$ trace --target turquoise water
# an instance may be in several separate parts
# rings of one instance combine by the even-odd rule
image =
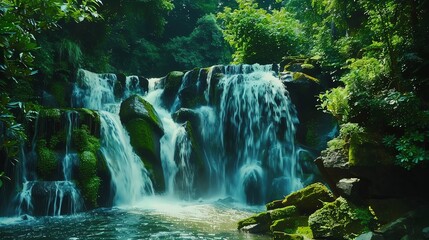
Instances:
[[[146,200],[132,207],[105,209],[97,209],[92,211],[71,216],[29,218],[25,221],[20,218],[0,218],[0,239],[67,239],[71,240],[86,239],[269,239],[268,237],[243,233],[236,230],[237,221],[253,214],[262,208],[251,208],[243,206],[236,206],[230,203],[214,202],[196,202],[192,203],[172,201],[168,201],[161,198]]]

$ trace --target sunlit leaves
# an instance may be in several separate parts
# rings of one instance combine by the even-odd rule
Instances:
[[[274,10],[270,13],[263,9],[259,8],[257,4],[253,1],[245,0],[238,0],[239,8],[234,10],[227,8],[216,16],[221,20],[225,38],[235,51],[233,55],[233,59],[235,63],[266,63],[279,62],[283,56],[297,54],[306,50],[305,46],[305,39],[299,22],[289,13],[283,8],[279,10]]]

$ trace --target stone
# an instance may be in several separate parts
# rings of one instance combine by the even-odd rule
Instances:
[[[283,200],[275,200],[266,204],[266,208],[267,210],[271,210],[284,207],[283,202]]]
[[[175,71],[171,72],[165,77],[164,82],[164,90],[161,96],[164,106],[168,109],[170,109],[175,100],[177,94],[181,85],[183,76],[184,76],[184,73],[179,71]]]
[[[121,103],[120,111],[119,115],[122,123],[126,125],[130,121],[134,119],[144,119],[153,126],[154,129],[161,133],[163,132],[163,128],[162,123],[158,115],[152,105],[141,97],[137,95],[133,95]]]
[[[368,208],[358,207],[347,201],[345,198],[340,197],[331,203],[327,203],[320,209],[309,216],[308,223],[313,233],[314,238],[350,239],[354,239],[361,234],[369,230],[374,220],[375,220]]]
[[[269,228],[271,223],[270,213],[268,212],[263,212],[258,214],[257,214],[245,219],[238,222],[238,230],[248,231],[248,232],[252,231],[252,233],[265,233],[269,232]]]
[[[279,208],[270,211],[271,220],[277,220],[286,218],[296,216],[298,212],[296,207],[294,206],[288,206],[283,208]]]
[[[365,186],[363,182],[358,178],[342,178],[336,185],[337,188],[341,196],[342,196],[349,199],[355,199],[357,200],[361,197],[367,195],[363,192],[365,192]]]
[[[304,213],[312,213],[323,206],[323,202],[331,202],[335,200],[332,193],[326,186],[321,183],[314,183],[285,197],[285,199],[281,202],[285,206],[296,206],[298,210]]]

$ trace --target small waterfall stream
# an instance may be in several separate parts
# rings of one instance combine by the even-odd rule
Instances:
[[[114,87],[117,80],[116,75],[112,74],[97,74],[81,69],[78,73],[78,84],[75,88],[73,94],[73,102],[75,106],[84,107],[95,110],[99,110],[99,114],[101,119],[101,150],[107,163],[112,178],[111,183],[115,193],[114,200],[114,205],[126,205],[131,204],[139,200],[144,196],[149,195],[153,195],[154,192],[152,183],[144,166],[141,160],[133,151],[128,134],[121,122],[119,116],[120,101],[116,101],[115,91]],[[126,78],[124,97],[130,96],[135,93],[141,93],[137,77],[133,76]]]
[[[75,214],[83,209],[83,201],[78,189],[72,179],[72,171],[77,162],[77,154],[70,151],[71,147],[71,139],[73,130],[77,125],[78,113],[73,111],[67,111],[65,116],[66,124],[66,136],[65,153],[61,162],[62,176],[59,176],[64,180],[54,181],[41,181],[37,180],[34,170],[28,167],[32,165],[31,161],[35,161],[36,151],[36,145],[37,129],[33,138],[31,150],[29,154],[22,154],[22,172],[21,172],[23,181],[22,186],[22,190],[17,197],[17,207],[16,214],[19,215],[27,214],[32,215],[38,215],[59,216],[63,214]],[[33,194],[41,195],[35,198]],[[38,118],[35,126],[38,126]],[[34,207],[38,205],[38,210]],[[46,212],[40,212],[44,210]]]

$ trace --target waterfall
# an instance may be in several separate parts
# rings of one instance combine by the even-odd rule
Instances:
[[[109,168],[112,178],[112,183],[115,191],[114,202],[115,204],[120,205],[129,204],[137,201],[146,195],[152,195],[154,192],[152,184],[147,172],[143,165],[141,160],[132,150],[129,137],[124,128],[123,128],[118,115],[104,111],[100,111],[101,123],[101,135],[102,143],[101,150]]]
[[[180,190],[181,192],[181,197],[190,200],[194,194],[193,184],[194,180],[194,174],[191,165],[189,164],[191,151],[191,143],[184,126],[175,122],[174,121],[169,111],[162,106],[160,97],[162,93],[163,89],[155,90],[153,88],[145,98],[148,101],[153,104],[161,120],[164,127],[165,135],[160,139],[161,149],[161,159],[164,175],[164,180],[166,184],[166,194],[170,196],[175,197]],[[151,80],[156,82],[159,80]],[[176,101],[179,101],[177,96]],[[180,172],[180,178],[178,175]]]
[[[114,198],[114,204],[119,205],[131,204],[146,195],[152,195],[154,191],[152,183],[142,161],[133,151],[128,133],[122,125],[119,116],[120,102],[122,98],[118,99],[115,95],[115,87],[118,83],[115,74],[98,74],[80,69],[78,72],[78,80],[73,93],[73,102],[75,106],[88,108],[99,111],[101,123],[101,151],[107,163],[111,176],[111,183],[115,193]],[[126,97],[136,93],[141,93],[137,76],[127,77],[123,96]]]
[[[265,191],[269,188],[279,193],[287,193],[301,188],[302,184],[298,175],[300,171],[297,161],[295,142],[295,125],[298,121],[294,107],[289,98],[286,90],[281,81],[273,75],[270,66],[248,65],[225,68],[225,75],[220,81],[218,86],[222,89],[219,112],[220,118],[221,143],[225,155],[228,160],[227,167],[230,180],[229,190],[236,193],[239,198],[252,202],[259,202],[267,199],[255,199],[266,194]]]
[[[17,196],[17,206],[16,215],[26,214],[35,215],[44,215],[59,216],[65,214],[75,214],[83,209],[83,200],[76,186],[72,181],[72,171],[74,166],[77,162],[77,154],[70,151],[71,147],[71,140],[73,129],[77,126],[78,118],[78,113],[74,111],[68,111],[65,113],[66,123],[66,137],[65,154],[61,162],[62,170],[62,180],[56,181],[41,181],[37,180],[34,170],[31,166],[36,159],[36,141],[39,118],[36,121],[36,130],[32,142],[32,147],[29,154],[25,154],[21,150],[22,170],[21,174],[22,182],[22,190]]]
[[[168,194],[189,198],[202,197],[195,195],[198,182],[207,181],[208,194],[220,196],[225,195],[233,196],[241,201],[251,203],[262,203],[270,199],[283,196],[304,186],[301,180],[302,173],[297,154],[299,150],[295,145],[295,133],[298,120],[295,109],[282,82],[272,70],[272,65],[256,65],[247,65],[214,66],[210,68],[206,78],[207,88],[200,91],[201,73],[199,69],[197,81],[191,79],[192,71],[186,72],[183,77],[172,107],[168,110],[163,108],[160,98],[162,94],[162,89],[149,88],[149,94],[145,97],[154,107],[160,116],[166,133],[161,140],[161,155],[166,185]],[[171,115],[182,107],[180,100],[183,89],[191,87],[191,84],[196,84],[196,89],[203,93],[207,105],[191,110],[196,113],[199,119],[199,128],[194,130],[194,134],[199,134],[201,149],[203,155],[205,180],[196,178],[201,177],[195,168],[195,163],[191,163],[192,144],[183,125],[174,122]],[[223,77],[215,84],[211,82],[214,76],[214,70],[222,73]],[[215,92],[210,89],[215,87],[220,96],[209,96]],[[209,99],[218,97],[217,103],[210,103]],[[149,85],[153,85],[159,80],[153,80]]]

